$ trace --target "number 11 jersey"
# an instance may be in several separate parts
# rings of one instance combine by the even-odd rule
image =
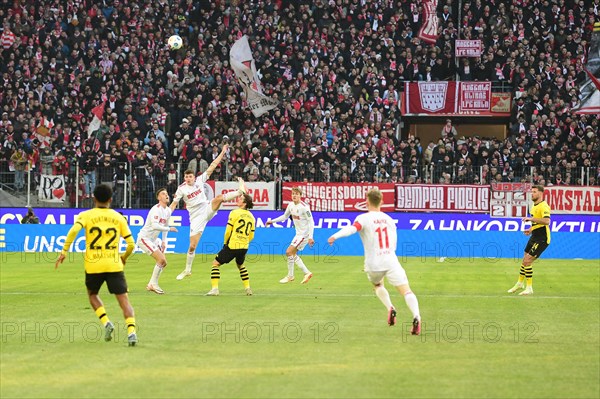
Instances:
[[[383,212],[371,211],[360,215],[355,220],[353,225],[356,227],[362,241],[364,249],[365,263],[364,262],[365,271],[369,272],[386,271],[401,265],[396,256],[397,237],[396,226],[393,219]]]

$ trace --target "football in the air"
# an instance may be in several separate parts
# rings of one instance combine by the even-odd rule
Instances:
[[[173,35],[169,37],[168,41],[168,45],[170,49],[175,50],[182,48],[183,42],[182,38],[178,35]]]

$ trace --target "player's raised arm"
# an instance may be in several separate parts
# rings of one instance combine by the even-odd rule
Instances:
[[[265,224],[267,227],[274,223],[280,222],[284,221],[290,217],[291,213],[289,205],[288,206],[285,211],[284,214],[274,219],[268,219]]]
[[[175,212],[174,211],[177,207],[183,195],[180,188],[178,188],[170,205],[171,213]]]
[[[228,144],[225,144],[222,149],[219,155],[218,155],[216,159],[214,159],[212,163],[211,163],[206,171],[207,178],[209,178],[213,172],[220,163],[227,152],[228,148]]]

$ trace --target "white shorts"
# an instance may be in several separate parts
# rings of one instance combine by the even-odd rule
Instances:
[[[152,255],[153,252],[161,249],[162,241],[160,238],[156,238],[154,241],[146,238],[140,237],[138,237],[136,244],[142,251],[148,255]]]
[[[298,251],[300,251],[304,249],[308,242],[308,237],[303,236],[299,235],[296,235],[290,244],[290,246],[296,247]]]
[[[208,206],[193,214],[190,214],[190,237],[203,232],[208,222],[216,215],[217,211],[213,211],[210,203]]]
[[[381,283],[386,276],[388,282],[395,287],[402,285],[408,285],[408,279],[405,270],[401,266],[397,266],[390,269],[386,271],[367,271],[367,276],[370,282],[376,285]]]

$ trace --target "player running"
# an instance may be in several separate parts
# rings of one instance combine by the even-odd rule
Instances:
[[[374,286],[375,293],[388,311],[387,323],[392,327],[396,322],[396,310],[391,301],[389,293],[383,283],[384,277],[403,295],[407,306],[413,315],[411,334],[419,336],[421,329],[421,319],[417,297],[410,289],[407,276],[399,262],[395,252],[397,245],[397,230],[393,219],[381,211],[382,193],[377,189],[371,189],[367,194],[367,206],[368,212],[358,216],[352,225],[344,227],[327,240],[331,246],[336,239],[349,236],[358,232],[363,244],[365,256],[364,269],[369,280]]]

